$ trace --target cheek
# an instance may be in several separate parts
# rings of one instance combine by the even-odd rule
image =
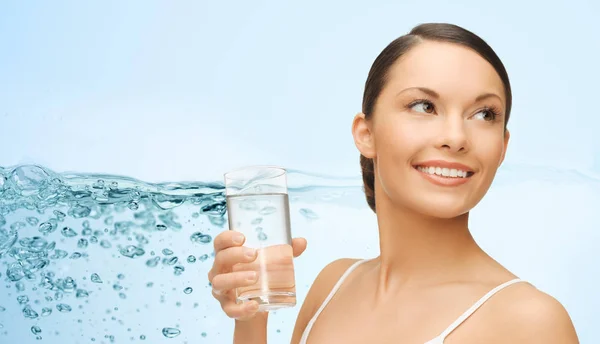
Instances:
[[[487,170],[496,171],[500,164],[504,149],[504,139],[498,135],[482,135],[472,142],[474,152],[483,166]]]
[[[378,160],[385,161],[392,159],[398,162],[403,162],[418,150],[424,144],[426,140],[422,135],[423,131],[418,129],[408,121],[402,121],[400,117],[394,119],[380,122],[375,129],[375,137],[377,156]]]

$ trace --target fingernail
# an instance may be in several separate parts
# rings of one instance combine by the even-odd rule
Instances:
[[[244,251],[245,256],[247,256],[249,258],[253,258],[255,255],[255,249],[247,248],[245,248]]]
[[[246,280],[249,281],[254,281],[256,279],[257,273],[254,271],[249,271],[248,273],[247,271]]]
[[[241,234],[235,234],[232,239],[235,244],[242,244],[244,240],[244,236]]]

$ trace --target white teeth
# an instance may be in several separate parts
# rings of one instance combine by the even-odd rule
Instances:
[[[418,166],[417,169],[422,172],[434,175],[444,176],[445,177],[462,178],[466,178],[467,176],[467,172],[462,170],[445,168],[437,167],[431,167],[433,166],[426,167]]]

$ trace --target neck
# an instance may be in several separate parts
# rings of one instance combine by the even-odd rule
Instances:
[[[405,209],[400,209],[383,200],[377,207],[380,241],[379,278],[384,289],[407,285],[421,286],[447,282],[459,278],[462,273],[468,272],[469,262],[473,262],[472,257],[480,257],[483,253],[474,240],[468,228],[468,213],[449,219],[443,219],[430,217]]]

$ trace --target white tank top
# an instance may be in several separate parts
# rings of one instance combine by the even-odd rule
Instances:
[[[491,297],[499,291],[515,283],[524,281],[520,279],[513,279],[498,286],[491,290],[476,302],[443,331],[440,335],[439,335],[423,344],[443,344],[446,337],[451,333],[468,318]],[[333,287],[329,294],[311,319],[304,331],[299,344],[306,344],[311,330],[318,317],[327,305],[343,283],[353,270],[357,268],[361,264],[370,260],[366,259],[357,261],[348,268]]]

